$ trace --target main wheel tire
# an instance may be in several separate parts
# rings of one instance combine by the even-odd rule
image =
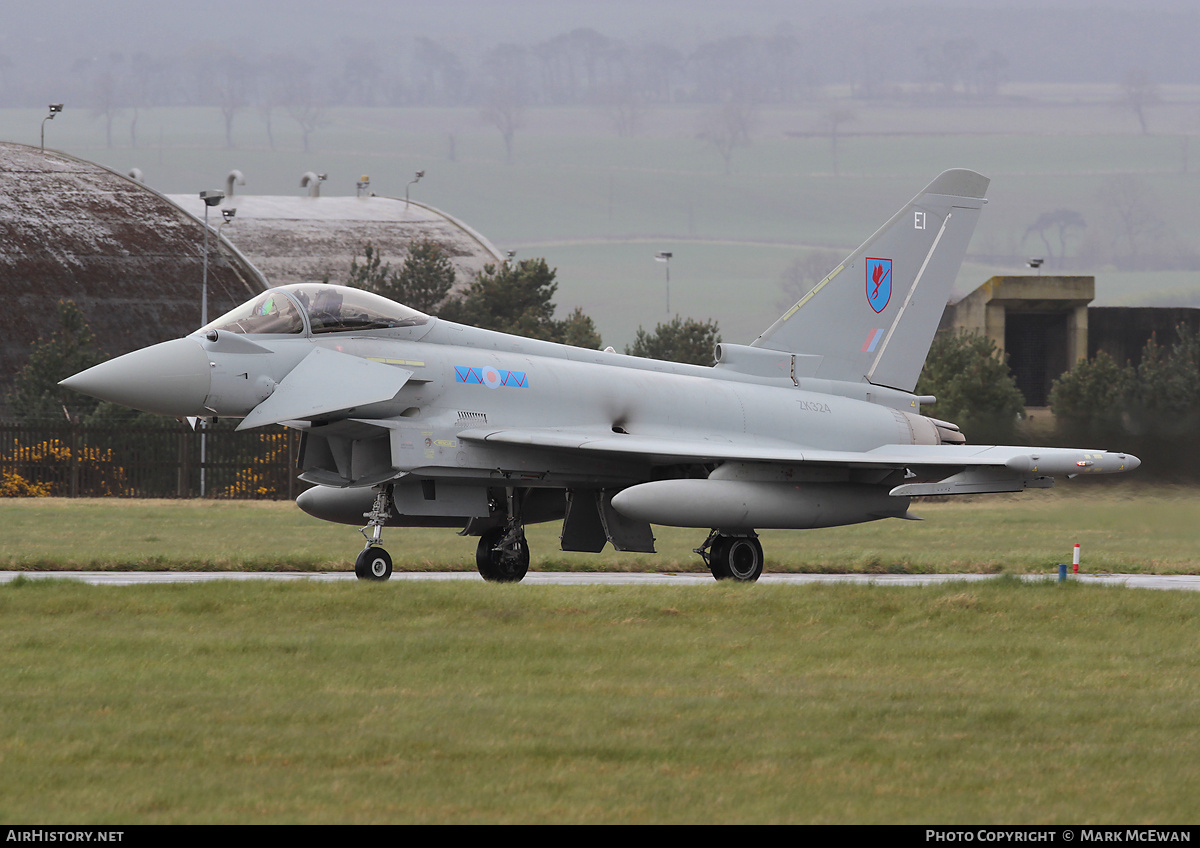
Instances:
[[[708,566],[715,580],[722,580],[731,578],[727,560],[727,547],[732,538],[725,536],[718,536],[713,542],[709,549],[708,556]]]
[[[393,571],[393,565],[390,555],[381,547],[372,545],[361,552],[356,559],[355,568],[355,574],[361,580],[384,581],[389,579]]]
[[[523,533],[509,551],[496,548],[508,532],[503,528],[493,528],[482,535],[478,544],[476,555],[478,571],[485,580],[491,582],[519,582],[526,576],[531,555]]]
[[[755,582],[762,574],[764,563],[762,547],[757,538],[749,537],[738,537],[731,539],[727,553],[727,560],[730,577],[735,580],[743,582]]]
[[[720,536],[712,545],[709,553],[710,569],[716,579],[731,579],[741,582],[755,582],[762,574],[764,563],[762,548],[757,538],[750,536]]]

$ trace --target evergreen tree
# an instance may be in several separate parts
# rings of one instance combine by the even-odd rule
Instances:
[[[593,321],[578,308],[565,320],[555,320],[555,304],[552,299],[557,289],[556,270],[549,267],[543,257],[497,266],[487,264],[461,296],[448,299],[439,312],[440,317],[456,322],[517,335],[597,349],[602,343]]]
[[[1170,437],[1195,434],[1200,423],[1200,339],[1183,324],[1177,326],[1177,339],[1170,349],[1160,346],[1153,334],[1146,344],[1134,378],[1128,382],[1123,401],[1127,429],[1134,433]]]
[[[410,244],[404,263],[398,271],[393,271],[389,263],[383,263],[381,254],[369,243],[364,246],[364,261],[360,265],[357,255],[352,261],[348,282],[350,286],[373,292],[422,312],[436,313],[453,288],[456,278],[454,269],[444,249],[433,240],[419,240]]]
[[[1121,430],[1126,396],[1135,378],[1134,370],[1130,365],[1120,366],[1105,351],[1099,351],[1092,360],[1081,361],[1054,381],[1050,394],[1050,406],[1061,427],[1079,436],[1104,436]]]
[[[404,262],[399,272],[389,281],[394,288],[394,295],[385,290],[380,293],[412,308],[431,313],[436,312],[453,289],[456,279],[455,270],[444,249],[433,240],[421,240],[411,244]]]
[[[352,287],[368,291],[379,293],[379,289],[387,284],[388,278],[391,274],[390,264],[382,264],[382,256],[369,241],[364,247],[365,256],[363,264],[359,264],[357,255],[353,256],[347,285]]]
[[[717,321],[700,321],[690,318],[684,319],[677,315],[669,323],[658,323],[653,333],[649,333],[639,326],[634,342],[625,348],[626,354],[676,362],[709,366],[714,364],[715,347],[721,340]]]
[[[1090,361],[1081,362],[1055,381],[1051,394],[1051,407],[1061,426],[1072,437],[1118,435],[1124,433],[1168,438],[1194,434],[1200,426],[1200,336],[1182,324],[1177,327],[1177,341],[1169,348],[1162,347],[1153,334],[1144,347],[1138,367],[1118,365],[1102,350]]]
[[[581,307],[576,307],[574,311],[565,319],[561,322],[562,330],[562,343],[578,347],[597,350],[603,347],[602,339],[596,328],[594,321],[582,311]]]
[[[936,396],[935,405],[923,407],[922,414],[957,424],[970,441],[981,443],[1010,441],[1024,409],[1024,400],[1011,374],[1004,358],[990,339],[975,332],[943,333],[935,337],[916,387],[916,394]]]
[[[57,307],[57,328],[48,339],[41,338],[32,346],[28,362],[15,376],[12,391],[6,399],[13,416],[23,421],[69,418],[75,420],[94,411],[100,401],[56,385],[63,379],[100,363],[108,359],[96,348],[95,339],[80,309],[71,300],[60,300]]]

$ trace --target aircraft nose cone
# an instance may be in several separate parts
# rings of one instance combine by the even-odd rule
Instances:
[[[207,353],[196,339],[182,338],[155,345],[108,361],[63,380],[60,385],[97,398],[141,410],[173,417],[200,416],[208,414],[202,406],[211,389],[210,361]]]

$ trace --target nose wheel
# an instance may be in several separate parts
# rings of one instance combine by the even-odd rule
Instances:
[[[369,545],[358,556],[355,563],[355,575],[361,580],[383,581],[389,579],[393,570],[392,559],[384,548],[374,545]]]

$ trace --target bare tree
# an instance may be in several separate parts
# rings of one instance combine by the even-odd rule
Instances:
[[[236,114],[249,105],[249,93],[252,87],[251,78],[252,74],[251,65],[231,50],[223,49],[217,53],[215,60],[206,61],[211,89],[216,97],[223,119],[225,131],[226,148],[231,150],[235,147],[232,136],[232,127]]]
[[[920,47],[918,51],[925,65],[927,80],[939,86],[941,95],[948,98],[953,96],[961,82],[965,92],[971,73],[971,56],[975,53],[976,43],[970,37],[946,38],[940,41]]]
[[[501,44],[490,52],[484,64],[490,80],[480,118],[500,131],[505,147],[506,161],[511,162],[514,134],[523,124],[524,111],[528,97],[526,73],[526,51],[517,45]]]
[[[837,266],[843,255],[833,250],[809,250],[805,255],[794,260],[782,273],[779,280],[781,295],[775,306],[781,311],[789,309],[795,304]]]
[[[701,125],[697,137],[715,149],[723,159],[725,175],[730,173],[732,156],[735,150],[750,143],[750,131],[754,115],[754,105],[746,98],[734,97],[701,115]]]
[[[255,67],[251,76],[251,99],[264,122],[271,151],[276,149],[273,120],[276,109],[282,106],[287,99],[290,73],[294,60],[273,53]]]
[[[413,61],[415,82],[413,96],[419,103],[442,103],[448,105],[456,105],[462,101],[467,80],[467,73],[457,55],[428,38],[416,37]]]
[[[1001,84],[1007,80],[1005,72],[1009,65],[1008,58],[997,50],[992,50],[974,65],[974,75],[975,89],[977,96],[985,98],[994,97],[998,92]]]
[[[314,100],[305,100],[290,104],[287,108],[288,114],[298,125],[302,134],[303,150],[306,153],[310,152],[310,141],[312,133],[318,129],[329,124],[326,109],[324,105]]]
[[[297,58],[288,61],[279,70],[285,75],[282,79],[282,102],[288,114],[298,125],[302,135],[303,149],[305,153],[310,152],[310,141],[312,133],[329,122],[325,103],[312,81],[313,65],[308,62]]]
[[[842,124],[855,121],[857,117],[853,111],[841,108],[833,108],[825,113],[823,120],[830,138],[833,164],[833,173],[838,176],[839,170],[838,145],[840,140],[839,129]]]
[[[169,101],[166,92],[169,75],[166,61],[151,57],[144,53],[137,53],[131,58],[127,86],[127,101],[132,113],[129,128],[131,148],[136,149],[138,145],[137,126],[141,107],[159,104]]]
[[[341,75],[335,81],[337,87],[336,102],[365,106],[377,106],[379,92],[384,75],[384,70],[373,43],[357,39],[346,39],[341,44],[346,54]]]
[[[669,46],[659,43],[653,43],[634,50],[631,60],[634,76],[638,89],[648,102],[669,103],[674,99],[672,84],[673,75],[683,67],[684,62],[682,54]]]
[[[1135,68],[1128,70],[1121,85],[1121,93],[1114,105],[1132,111],[1137,119],[1143,135],[1148,134],[1148,129],[1146,113],[1147,108],[1160,102],[1157,86],[1149,80],[1148,76],[1144,70]]]
[[[554,105],[560,105],[574,102],[576,81],[573,57],[567,46],[567,36],[561,35],[535,45],[531,49],[531,53],[537,60],[540,73],[539,85],[545,102]]]
[[[88,76],[87,89],[91,117],[103,119],[105,123],[106,145],[110,150],[113,146],[112,129],[114,120],[124,112],[125,86],[124,74],[125,60],[124,55],[118,52],[112,52],[103,60],[88,59],[77,61],[73,66],[73,70]]]
[[[1066,256],[1066,241],[1071,230],[1086,230],[1086,221],[1080,213],[1074,210],[1062,208],[1051,212],[1042,213],[1032,225],[1025,232],[1022,242],[1028,239],[1030,235],[1036,233],[1042,241],[1052,265],[1064,266]],[[1057,257],[1050,241],[1047,237],[1047,231],[1057,231],[1059,250]]]
[[[623,138],[633,136],[640,130],[645,111],[642,99],[632,82],[625,82],[611,85],[600,95],[603,111],[612,124],[619,137]]]
[[[1117,264],[1135,268],[1143,267],[1145,253],[1150,243],[1157,240],[1165,231],[1165,224],[1155,211],[1157,204],[1145,182],[1133,175],[1126,174],[1112,177],[1101,186],[1098,195],[1099,202],[1109,209],[1112,216],[1115,234],[1111,242],[1114,252],[1124,246],[1127,251],[1124,261]]]
[[[697,93],[702,99],[721,102],[758,100],[764,86],[758,72],[758,40],[749,34],[728,37],[700,45],[688,59],[695,77]]]

